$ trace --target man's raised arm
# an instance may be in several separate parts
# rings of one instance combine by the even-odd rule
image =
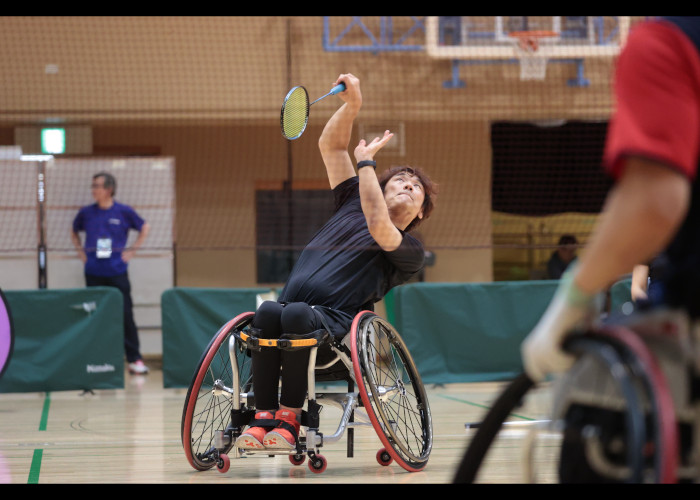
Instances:
[[[348,149],[354,120],[360,110],[362,102],[359,80],[351,74],[341,74],[334,84],[344,83],[347,89],[337,95],[345,102],[333,115],[327,123],[319,139],[319,147],[327,172],[331,189],[356,174]]]

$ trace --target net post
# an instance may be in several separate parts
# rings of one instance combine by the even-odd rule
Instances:
[[[38,259],[38,289],[47,289],[47,259],[46,236],[46,212],[45,208],[46,202],[46,160],[39,160],[37,163],[37,206],[38,210],[37,219],[38,241],[37,255]]]

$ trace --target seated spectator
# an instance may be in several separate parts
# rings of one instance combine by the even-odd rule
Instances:
[[[576,254],[578,241],[576,237],[572,235],[566,234],[567,235],[562,235],[559,241],[557,250],[553,252],[547,264],[547,279],[559,279],[571,263],[575,261],[577,257]]]

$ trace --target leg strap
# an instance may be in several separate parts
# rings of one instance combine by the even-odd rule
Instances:
[[[256,419],[254,418],[247,424],[251,427],[267,427],[274,428],[280,425],[281,421],[276,419]]]
[[[296,441],[298,440],[298,431],[290,424],[282,420],[277,420],[278,424],[274,427],[284,429],[290,432]]]
[[[260,330],[256,328],[251,327],[246,330],[234,330],[232,333],[248,348],[252,350],[258,351],[263,347],[272,347],[287,350],[295,350],[319,346],[329,341],[331,337],[328,331],[324,329],[317,330],[306,334],[297,334],[285,333],[278,339],[259,338]]]
[[[306,334],[298,334],[284,333],[277,341],[277,347],[286,350],[296,350],[304,348],[317,347],[329,341],[330,335],[328,331],[324,329],[320,329]]]

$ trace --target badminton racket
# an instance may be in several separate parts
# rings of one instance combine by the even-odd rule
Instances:
[[[308,121],[310,106],[330,95],[334,95],[345,90],[346,88],[344,83],[340,83],[331,89],[330,92],[310,103],[307,90],[302,86],[297,86],[291,89],[284,99],[281,111],[280,121],[282,133],[285,138],[292,140],[299,138],[303,133],[307,125]]]

